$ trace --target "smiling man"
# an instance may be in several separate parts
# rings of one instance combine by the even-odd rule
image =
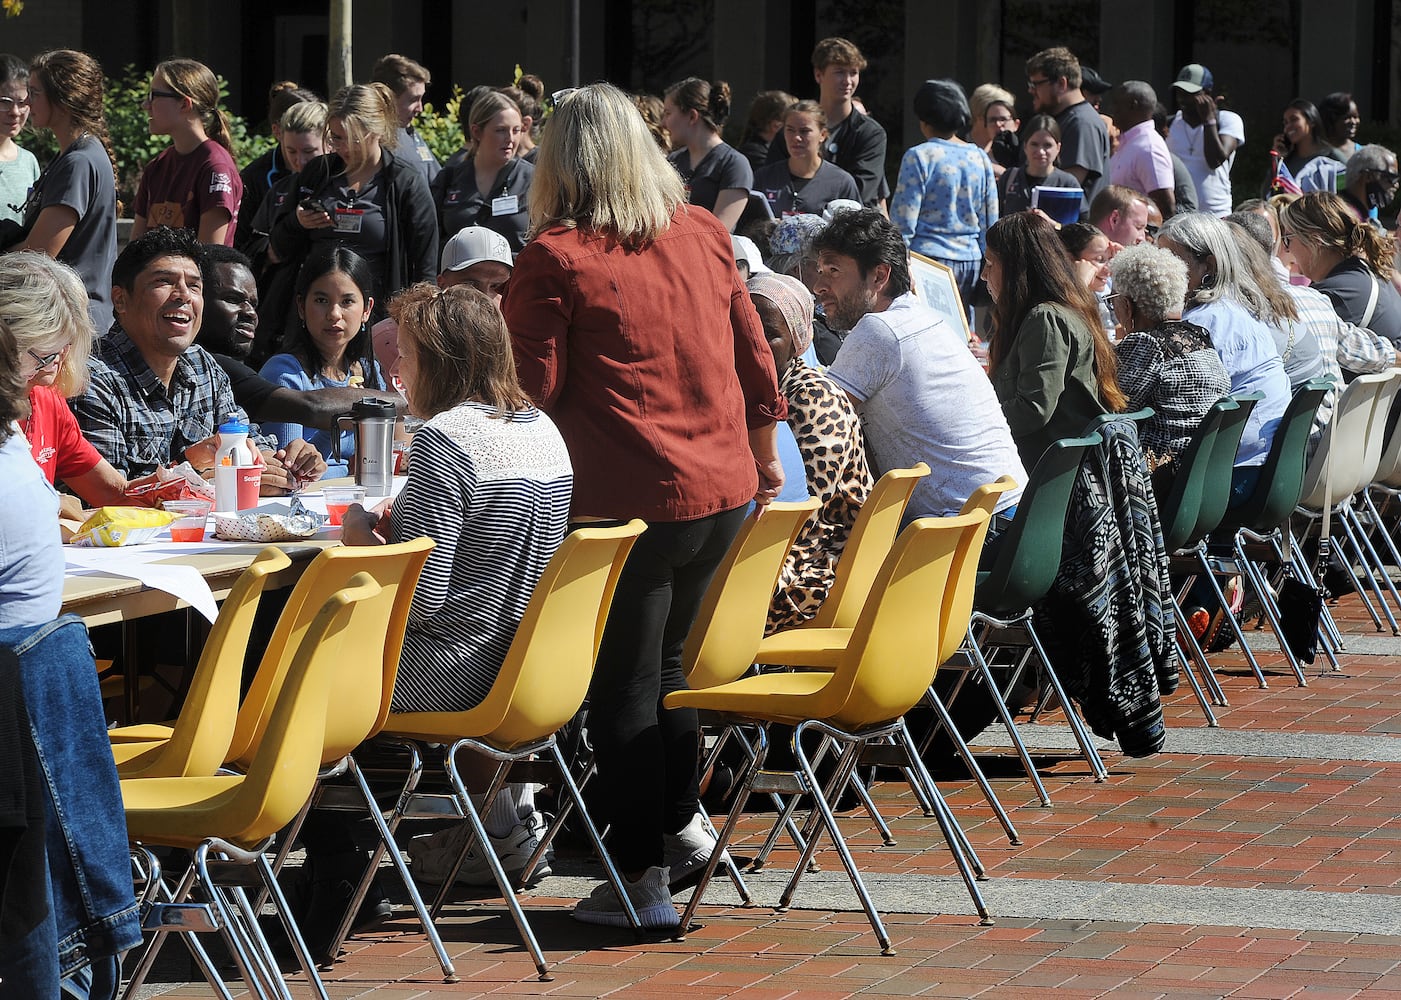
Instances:
[[[835,325],[850,330],[827,374],[848,393],[861,415],[872,472],[877,475],[924,461],[932,472],[917,485],[902,523],[921,517],[955,515],[977,487],[1009,474],[1021,485],[1027,478],[993,387],[968,348],[965,337],[912,293],[907,249],[896,227],[874,210],[840,212],[812,242],[819,263],[812,290]],[[1020,487],[1003,495],[998,512],[1018,503]]]
[[[212,466],[214,434],[227,419],[247,423],[247,415],[236,403],[227,377],[208,352],[194,343],[203,318],[204,286],[200,266],[203,249],[189,232],[160,227],[129,243],[118,258],[113,271],[114,326],[95,346],[87,391],[72,404],[84,435],[112,465],[130,479],[151,473],[156,467],[189,459],[198,470]],[[318,479],[326,467],[318,452],[301,440],[290,442],[282,450],[255,430],[254,436],[268,465],[263,478],[263,494],[274,495],[294,489],[297,479]]]

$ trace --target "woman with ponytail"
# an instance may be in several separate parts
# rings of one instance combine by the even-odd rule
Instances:
[[[111,276],[117,253],[116,228],[117,212],[115,162],[103,112],[104,77],[99,63],[86,53],[64,49],[43,53],[31,62],[29,81],[31,125],[53,131],[59,151],[40,176],[24,206],[23,225],[28,234],[22,242],[8,249],[37,250],[71,267],[82,280],[88,294],[88,310],[94,334],[104,335],[112,324]]]
[[[1341,319],[1365,328],[1401,346],[1401,296],[1391,284],[1394,244],[1370,223],[1358,220],[1342,197],[1331,193],[1310,193],[1285,206],[1280,213],[1281,241],[1316,289],[1327,295]]]
[[[685,183],[689,202],[711,211],[732,233],[742,216],[753,181],[753,171],[747,159],[719,136],[731,110],[731,92],[728,84],[722,81],[712,83],[693,77],[672,85],[665,93],[663,123],[671,135],[675,150],[669,158]]]
[[[138,239],[149,230],[161,225],[191,230],[201,243],[233,245],[243,185],[232,155],[230,130],[224,112],[219,107],[219,83],[209,67],[189,59],[174,59],[161,63],[152,75],[149,92],[144,102],[152,135],[169,135],[173,143],[144,168],[133,205],[134,222],[131,239]]]
[[[398,109],[394,92],[382,83],[345,87],[328,102],[326,133],[327,154],[312,160],[299,173],[296,196],[285,201],[270,235],[270,256],[298,267],[313,247],[332,242],[353,250],[368,263],[374,276],[374,322],[387,316],[385,303],[397,292],[417,282],[437,278],[438,234],[437,215],[429,186],[417,164],[397,151]]]

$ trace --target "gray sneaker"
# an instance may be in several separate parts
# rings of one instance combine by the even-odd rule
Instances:
[[[455,827],[411,841],[408,850],[415,878],[425,883],[439,885],[445,880],[469,834],[469,826],[464,822]],[[538,845],[539,838],[545,831],[547,823],[542,813],[534,812],[527,816],[506,837],[490,837],[493,848],[507,876],[513,878],[521,872]],[[457,873],[454,883],[480,887],[494,885],[493,875],[479,844],[473,844]],[[532,882],[552,874],[550,862],[553,851],[549,849],[532,874]]]
[[[664,835],[664,861],[670,872],[670,885],[677,885],[704,868],[718,841],[708,828],[702,815],[696,813],[686,827],[677,833]],[[730,859],[727,852],[722,856],[721,865],[728,864]]]
[[[643,929],[667,929],[679,926],[680,916],[671,898],[667,868],[654,866],[647,869],[636,882],[630,882],[624,877],[623,882]],[[619,927],[630,927],[629,920],[612,885],[606,881],[596,887],[589,896],[579,901],[572,912],[573,918],[585,923]]]

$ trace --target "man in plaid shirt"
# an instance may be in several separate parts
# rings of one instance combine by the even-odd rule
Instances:
[[[130,479],[148,474],[163,465],[188,460],[200,471],[213,466],[217,427],[228,419],[248,423],[247,415],[235,402],[227,376],[208,353],[193,343],[200,326],[203,304],[199,245],[188,232],[160,227],[128,245],[117,260],[113,274],[114,327],[95,344],[88,388],[72,405],[84,435],[115,468]],[[253,428],[253,438],[267,462],[261,487],[264,496],[288,493],[302,481],[318,479],[326,466],[316,449],[300,439],[281,448]]]

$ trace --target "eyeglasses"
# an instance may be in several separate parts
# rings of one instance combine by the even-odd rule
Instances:
[[[332,146],[357,145],[361,143],[360,139],[347,136],[338,135],[329,131],[325,133],[324,140],[326,144]]]
[[[1144,227],[1146,235],[1149,240],[1155,240],[1160,232],[1160,227],[1152,225],[1148,225]]]
[[[17,110],[23,110],[30,107],[30,101],[29,97],[17,98],[4,97],[0,99],[0,113],[11,113]]]
[[[1123,293],[1114,292],[1107,295],[1104,299],[1105,304],[1109,309],[1113,310],[1117,302],[1123,298]]]
[[[1280,237],[1281,244],[1285,250],[1289,250],[1291,245],[1291,241],[1295,238],[1296,234],[1290,233],[1282,233]]]
[[[160,98],[167,98],[179,100],[184,100],[184,95],[173,91],[152,88],[148,93],[142,103],[147,104],[153,103],[154,100]]]
[[[1039,87],[1052,82],[1049,78],[1035,79],[1028,78],[1027,81],[1028,90],[1034,93]]]
[[[1015,120],[1012,116],[1001,116],[999,117],[990,117],[986,119],[986,124],[992,126],[999,126],[1009,124]]]
[[[32,349],[28,349],[28,354],[34,359],[36,366],[36,371],[42,371],[51,367],[60,361],[67,352],[68,347],[66,346],[58,351],[45,355],[41,355]]]

